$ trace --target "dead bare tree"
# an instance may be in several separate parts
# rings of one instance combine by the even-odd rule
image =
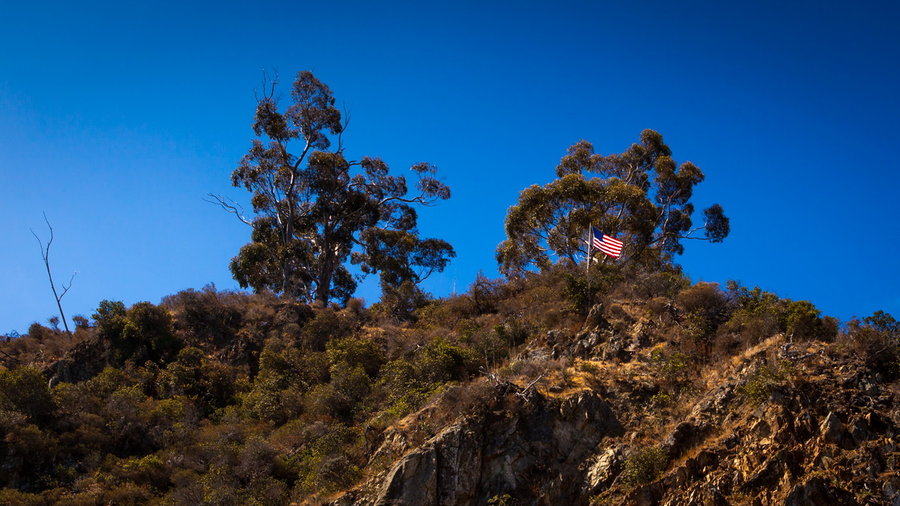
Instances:
[[[45,213],[42,214],[50,232],[50,236],[46,247],[36,233],[31,229],[29,229],[38,242],[40,247],[42,257],[48,276],[52,292],[58,307],[63,324],[67,334],[71,335],[63,309],[61,304],[61,300],[71,287],[77,272],[73,273],[68,283],[62,285],[62,291],[58,292],[55,286],[51,270],[49,259],[49,251],[54,238],[54,234],[53,229]]]

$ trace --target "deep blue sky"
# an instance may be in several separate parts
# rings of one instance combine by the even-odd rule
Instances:
[[[32,320],[44,322],[56,312],[31,228],[46,238],[41,212],[45,210],[57,232],[50,259],[60,281],[78,270],[74,287],[64,300],[68,314],[91,314],[100,299],[158,302],[163,295],[213,282],[220,288],[234,288],[227,262],[250,236],[243,225],[201,199],[209,191],[245,196],[229,186],[229,174],[249,145],[254,96],[263,69],[278,71],[286,85],[300,69],[311,69],[353,114],[346,142],[350,157],[380,156],[398,172],[421,160],[436,164],[453,191],[453,199],[421,213],[422,234],[446,238],[458,249],[457,261],[425,287],[438,296],[465,290],[479,270],[495,277],[494,247],[503,239],[504,214],[524,186],[551,181],[556,163],[571,143],[587,138],[604,154],[623,151],[645,127],[661,131],[678,161],[693,160],[708,176],[695,194],[698,209],[719,201],[732,219],[732,235],[720,246],[690,241],[680,261],[694,280],[741,280],[795,299],[809,299],[826,313],[845,319],[883,309],[900,316],[897,160],[900,76],[900,9],[896,2],[743,2],[739,7],[717,2],[454,2],[445,7],[425,2],[75,2],[20,2],[6,2],[0,15],[0,280],[0,332],[24,331]],[[359,291],[370,303],[378,299],[371,282]]]

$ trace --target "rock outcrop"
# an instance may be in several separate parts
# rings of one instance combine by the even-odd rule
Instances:
[[[593,370],[593,387],[571,391],[547,382],[541,390],[498,384],[494,400],[480,412],[457,419],[421,445],[392,453],[402,456],[367,481],[335,500],[333,504],[403,505],[468,505],[493,503],[531,505],[554,504],[753,504],[900,504],[900,479],[897,472],[900,450],[896,438],[899,413],[895,389],[888,389],[867,364],[827,352],[825,343],[806,344],[799,352],[775,337],[727,367],[708,390],[680,396],[691,403],[668,415],[656,412],[646,374],[653,375],[646,359],[623,365],[619,355],[611,366],[598,362],[585,370]],[[548,334],[547,345],[554,350],[577,350],[585,356],[603,356],[604,344],[611,341],[609,332],[600,335],[595,326],[571,338],[559,333]],[[642,464],[638,456],[653,447],[666,459],[660,470],[637,469]],[[649,355],[636,336],[625,336],[637,357]],[[384,441],[379,453],[386,456],[402,437],[396,434]],[[756,386],[764,373],[776,378],[760,394]]]
[[[621,436],[623,429],[608,403],[592,392],[582,391],[560,399],[551,398],[536,392],[512,392],[500,385],[493,406],[483,413],[458,420],[422,445],[404,456],[381,477],[337,500],[338,504],[409,505],[439,504],[444,505],[485,504],[489,499],[507,494],[535,504],[580,504],[580,488],[587,473],[582,464],[607,437]]]

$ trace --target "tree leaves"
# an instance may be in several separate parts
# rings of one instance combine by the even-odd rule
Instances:
[[[433,271],[441,271],[455,254],[448,243],[435,239],[420,240],[416,228],[417,214],[411,205],[428,205],[450,197],[450,189],[437,179],[435,166],[425,163],[414,164],[411,169],[417,175],[416,194],[410,196],[404,176],[392,176],[386,163],[378,158],[366,157],[357,162],[345,158],[341,144],[332,151],[330,135],[340,134],[344,129],[331,90],[307,71],[297,74],[291,93],[292,103],[283,114],[273,96],[274,88],[258,102],[252,131],[269,140],[253,139],[249,150],[232,174],[232,184],[252,192],[251,204],[257,216],[252,222],[252,242],[242,248],[231,263],[231,271],[242,287],[252,287],[257,290],[270,289],[278,293],[324,304],[331,300],[346,301],[356,288],[356,282],[345,266],[350,258],[361,266],[364,273],[382,273],[382,284],[417,283]]]
[[[563,258],[575,262],[587,253],[586,238],[591,225],[625,242],[625,259],[649,256],[664,260],[683,252],[680,240],[688,237],[720,242],[729,234],[729,222],[720,205],[715,205],[704,211],[705,225],[694,230],[691,218],[694,208],[690,202],[694,187],[704,180],[704,173],[690,161],[678,165],[671,157],[671,151],[658,132],[646,130],[641,133],[640,142],[632,145],[624,153],[605,156],[595,154],[592,144],[583,140],[571,146],[556,168],[557,179],[543,186],[534,185],[522,190],[517,203],[509,209],[505,225],[507,239],[498,246],[497,257],[501,272],[507,275],[519,275],[531,266],[542,269]],[[699,230],[704,230],[705,237],[692,236]]]

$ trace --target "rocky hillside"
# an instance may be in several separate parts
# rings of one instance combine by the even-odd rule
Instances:
[[[335,499],[331,504],[753,504],[900,504],[900,477],[897,472],[898,385],[861,358],[841,351],[838,345],[819,342],[790,343],[779,333],[735,357],[705,366],[696,383],[675,402],[664,390],[668,364],[660,364],[660,348],[645,336],[647,322],[638,322],[625,335],[595,327],[569,336],[550,331],[543,345],[527,349],[526,357],[564,356],[553,372],[528,383],[500,381],[495,377],[483,380],[483,403],[442,427],[423,443],[418,432],[440,408],[440,401],[400,421],[372,457],[373,466],[381,458],[391,463],[363,484]]]
[[[884,312],[839,326],[808,302],[785,299],[758,289],[690,282],[678,272],[600,271],[587,281],[581,271],[562,267],[503,283],[479,277],[466,294],[442,300],[376,304],[367,308],[355,300],[345,308],[315,308],[263,294],[187,290],[156,304],[103,301],[90,322],[85,319],[72,336],[35,324],[26,336],[0,343],[0,487],[0,504],[258,504],[407,505],[658,504],[900,504],[898,463],[898,323]]]

